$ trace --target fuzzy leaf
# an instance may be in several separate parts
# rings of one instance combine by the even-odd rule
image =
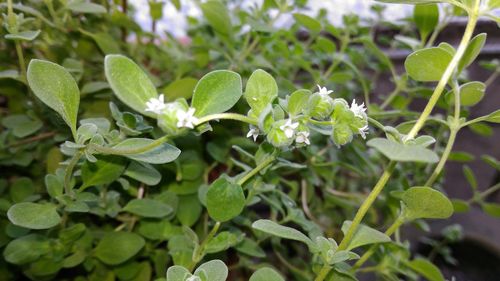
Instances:
[[[7,215],[10,221],[15,225],[31,229],[46,229],[51,228],[59,224],[61,220],[61,218],[57,212],[55,205],[49,204],[43,204],[27,202],[24,202],[16,204],[9,208]]]
[[[349,250],[362,246],[370,244],[379,243],[390,242],[391,240],[387,235],[379,231],[369,227],[365,225],[360,224],[357,229],[352,239],[346,249]],[[342,231],[345,235],[353,222],[350,221],[345,221],[342,226]]]
[[[419,81],[428,82],[435,81],[439,81],[452,59],[452,55],[448,52],[441,48],[437,47],[430,48],[419,50],[411,54],[406,58],[405,65],[406,70],[409,76],[413,79]]]
[[[413,220],[422,218],[437,219],[444,219],[450,217],[453,213],[453,206],[450,200],[444,195],[438,191],[428,187],[412,187],[404,192],[401,198],[405,205],[404,212],[405,218],[408,220]]]
[[[434,151],[418,145],[407,145],[403,144],[387,139],[379,138],[375,138],[367,142],[367,145],[376,149],[390,159],[390,160],[404,162],[416,162],[435,163],[439,161],[438,157]]]
[[[245,198],[242,187],[237,184],[229,182],[226,178],[222,177],[211,184],[206,195],[206,204],[209,215],[215,220],[221,222],[227,221],[239,215],[242,211],[245,205]]]
[[[314,249],[315,245],[311,239],[301,232],[293,228],[288,227],[280,225],[273,221],[261,219],[262,220],[255,221],[252,225],[253,228],[272,235],[283,238],[302,242],[309,246],[310,249]]]
[[[151,199],[134,199],[128,202],[128,204],[122,210],[142,217],[153,218],[162,218],[167,216],[173,212],[173,209],[169,206],[159,201]]]
[[[126,261],[135,255],[143,248],[145,244],[145,240],[140,236],[134,233],[126,232],[109,232],[100,240],[95,249],[95,256],[104,263],[108,265],[117,265],[122,263]]]
[[[244,96],[247,102],[252,109],[253,113],[257,116],[270,104],[271,104],[278,95],[278,87],[274,78],[268,73],[263,70],[259,69],[252,73],[246,85]]]
[[[277,272],[274,269],[266,267],[263,267],[253,273],[249,280],[250,281],[285,281],[285,279]]]

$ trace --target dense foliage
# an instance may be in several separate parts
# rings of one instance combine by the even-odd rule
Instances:
[[[485,45],[487,34],[473,34],[479,17],[500,22],[492,11],[500,7],[499,0],[398,0],[381,2],[416,4],[411,23],[400,26],[382,20],[383,6],[374,4],[375,19],[361,19],[354,15],[345,15],[341,26],[332,25],[323,11],[315,19],[295,11],[307,1],[266,0],[250,9],[240,9],[240,2],[209,0],[199,4],[204,17],[190,20],[188,44],[166,35],[146,32],[133,21],[126,1],[45,0],[16,3],[11,0],[0,4],[4,19],[0,43],[0,163],[1,167],[0,192],[0,280],[122,280],[212,281],[235,280],[268,281],[291,280],[356,280],[357,276],[371,271],[384,280],[416,280],[421,276],[433,281],[445,280],[439,269],[424,257],[415,256],[399,234],[400,226],[411,223],[428,230],[425,219],[447,219],[454,212],[466,212],[471,204],[478,204],[490,215],[500,217],[500,205],[485,202],[487,196],[500,188],[498,184],[480,192],[470,169],[463,169],[475,193],[469,201],[449,199],[442,190],[444,165],[451,156],[466,161],[469,155],[451,152],[459,130],[471,126],[478,132],[490,129],[488,123],[500,123],[500,110],[479,118],[469,118],[488,86],[500,74],[500,61],[482,63],[493,75],[485,82],[468,80],[467,70]],[[434,41],[452,17],[468,18],[459,46]],[[380,47],[410,50],[401,74]],[[389,74],[395,89],[390,93],[374,93],[374,88]],[[399,31],[397,38],[375,38],[376,28],[384,26]],[[153,26],[161,17],[162,1],[149,1]],[[276,20],[291,15],[295,23],[289,28],[275,27]],[[421,113],[409,106],[419,98],[428,101]],[[492,169],[500,169],[500,162],[491,156],[482,156]],[[460,235],[456,227],[447,228],[447,240]],[[433,114],[438,106],[444,114]],[[179,8],[183,1],[171,1]]]

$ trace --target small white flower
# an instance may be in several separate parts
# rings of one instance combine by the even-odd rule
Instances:
[[[322,87],[319,85],[316,86],[319,88],[319,94],[322,96],[327,96],[332,93],[334,92],[332,90],[328,90],[326,87]]]
[[[369,128],[368,125],[365,125],[365,126],[359,129],[358,130],[359,134],[361,135],[363,139],[366,139],[366,136],[368,133]]]
[[[251,126],[249,131],[246,136],[247,137],[253,137],[253,140],[256,141],[257,137],[258,137],[260,132],[258,128],[253,126]]]
[[[145,111],[153,112],[157,114],[161,114],[164,109],[166,108],[166,104],[164,102],[164,95],[162,94],[158,97],[160,98],[150,98],[148,102],[146,102],[146,107]]]
[[[310,133],[306,131],[301,131],[297,133],[295,141],[300,144],[304,143],[308,145],[310,145],[310,142],[309,137]]]
[[[363,103],[359,105],[356,102],[354,98],[353,100],[350,109],[355,115],[355,116],[362,117],[362,119],[365,115],[365,112],[367,109]]]
[[[195,108],[189,108],[187,112],[182,110],[179,110],[176,115],[177,119],[178,119],[177,126],[179,128],[185,127],[193,129],[194,128],[194,124],[198,122],[198,118],[194,117]]]
[[[284,125],[280,126],[280,129],[284,132],[286,137],[288,138],[292,138],[295,132],[295,130],[299,125],[299,123],[292,123],[292,119],[288,119]]]

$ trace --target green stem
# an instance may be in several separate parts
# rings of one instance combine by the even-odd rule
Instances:
[[[169,138],[169,137],[170,136],[166,135],[162,137],[155,140],[149,144],[138,148],[128,149],[123,149],[110,147],[106,147],[95,145],[90,144],[89,147],[90,149],[94,150],[99,153],[117,155],[125,155],[138,154],[150,151],[151,150],[166,142]]]
[[[21,43],[17,40],[16,39],[15,44],[16,52],[18,57],[19,65],[21,73],[21,78],[25,83],[26,81],[26,66],[22,49]]]
[[[72,195],[73,192],[71,186],[71,180],[73,173],[73,171],[76,165],[81,157],[83,153],[79,151],[74,154],[65,170],[64,182],[64,186],[66,195]]]
[[[454,145],[455,140],[459,130],[460,130],[460,92],[458,83],[455,79],[452,84],[452,88],[454,96],[454,116],[452,122],[452,124],[448,124],[450,128],[450,134],[445,148],[437,165],[429,178],[425,184],[425,186],[431,187],[441,173],[446,163]]]
[[[12,0],[7,0],[8,18],[8,23],[11,27],[15,25],[16,24],[16,20],[15,15],[13,11],[13,4]]]
[[[391,161],[386,169],[373,189],[358,210],[346,234],[340,243],[337,251],[346,250],[354,235],[358,227],[365,215],[380,193],[385,185],[388,181],[395,167],[396,163]]]
[[[319,273],[315,279],[315,281],[323,281],[327,276],[330,271],[331,267],[327,264],[324,264],[322,268]]]
[[[244,122],[249,124],[256,125],[258,124],[257,120],[251,118],[244,115],[233,113],[220,113],[218,114],[213,114],[209,115],[199,118],[195,125],[196,126],[200,125],[207,122],[214,120],[224,119],[233,120]]]
[[[220,222],[216,222],[216,223],[210,232],[205,238],[199,247],[198,250],[193,253],[193,257],[192,262],[188,269],[192,271],[198,262],[202,259],[205,254],[204,252],[206,246],[210,241],[216,234],[220,228],[221,224]]]
[[[478,198],[483,199],[489,195],[497,191],[498,190],[500,190],[500,183],[497,183],[486,190],[482,192],[478,195]]]
[[[434,108],[446,86],[448,82],[452,76],[460,61],[472,37],[478,18],[480,0],[475,0],[473,11],[469,11],[469,19],[461,41],[457,50],[451,61],[447,67],[443,75],[437,85],[428,103],[417,121],[406,137],[406,139],[413,139],[418,133],[425,123]]]
[[[363,254],[359,260],[355,263],[352,269],[353,271],[359,268],[374,254],[376,249],[376,245],[372,245],[369,250]],[[405,221],[402,215],[400,215],[392,225],[386,230],[385,234],[390,237],[394,234]]]
[[[248,180],[265,168],[273,162],[276,158],[274,155],[269,157],[253,169],[241,178],[237,183],[238,185],[242,185]]]
[[[399,94],[403,89],[404,88],[401,82],[402,81],[395,81],[396,85],[395,89],[392,91],[382,104],[381,103],[380,109],[384,109],[389,105],[392,103],[392,102]],[[398,77],[394,77],[394,79],[398,79]]]

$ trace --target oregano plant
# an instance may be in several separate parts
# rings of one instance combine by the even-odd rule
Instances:
[[[428,220],[447,220],[456,212],[466,212],[477,206],[492,217],[499,218],[500,205],[487,199],[500,188],[498,182],[487,188],[480,187],[473,170],[464,164],[463,173],[474,194],[470,199],[449,198],[445,171],[448,160],[467,161],[475,156],[453,150],[460,131],[466,128],[486,136],[500,120],[500,110],[477,117],[474,110],[500,75],[500,61],[480,62],[492,75],[483,81],[471,81],[468,69],[475,66],[489,35],[475,32],[479,19],[500,23],[498,0],[399,0],[379,2],[414,5],[410,27],[391,25],[403,35],[388,40],[390,47],[406,48],[408,55],[399,69],[374,34],[376,26],[387,24],[380,15],[367,27],[356,14],[345,15],[341,25],[331,23],[322,11],[315,18],[299,11],[306,1],[265,1],[248,10],[231,1],[210,0],[197,3],[201,18],[189,20],[189,44],[146,31],[133,20],[128,1],[28,1],[18,4],[10,0],[0,5],[3,12],[0,71],[0,161],[1,169],[0,190],[0,280],[29,280],[212,281],[356,280],[366,273],[374,274],[381,280],[446,280],[432,260],[438,251],[449,260],[453,259],[442,243],[429,239],[434,249],[428,257],[414,252],[403,234],[418,227],[429,230]],[[458,45],[438,41],[449,16],[461,16],[467,20]],[[148,1],[153,32],[161,18],[164,1]],[[376,93],[380,76],[391,77],[392,92]],[[494,155],[482,155],[482,160],[498,173],[500,165]],[[275,23],[285,16],[294,21],[290,28]],[[413,101],[424,98],[422,110],[414,110]],[[446,243],[457,242],[452,233],[448,228]],[[180,11],[184,1],[168,1]],[[373,12],[382,12],[384,6],[374,3]]]

